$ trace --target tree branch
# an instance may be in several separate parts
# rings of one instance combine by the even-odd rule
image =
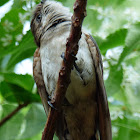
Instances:
[[[13,111],[5,117],[0,121],[0,127],[9,120],[18,112],[23,108],[27,106],[28,104],[29,103],[26,103],[18,105],[18,107]]]
[[[65,96],[67,88],[70,83],[70,78],[71,70],[73,66],[75,59],[75,57],[78,51],[78,43],[81,37],[81,29],[83,20],[86,15],[86,8],[87,0],[76,0],[76,1],[73,8],[74,9],[74,13],[72,17],[72,22],[70,34],[67,40],[66,47],[65,57],[66,61],[64,62],[63,60],[59,74],[58,82],[57,83],[55,92],[54,97],[53,97],[51,102],[54,107],[60,110],[62,102]],[[47,121],[46,123],[42,137],[42,140],[52,140],[54,134],[56,121],[58,117],[59,113],[60,112],[54,109],[55,108],[50,108]]]

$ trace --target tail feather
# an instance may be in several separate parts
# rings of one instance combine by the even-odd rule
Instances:
[[[63,112],[61,112],[58,119],[57,118],[56,129],[56,135],[58,136],[59,140],[73,140],[71,136],[67,127],[67,124],[65,120]]]

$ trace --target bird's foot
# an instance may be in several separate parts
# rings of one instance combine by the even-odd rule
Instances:
[[[49,94],[48,99],[48,105],[52,108],[56,110],[59,110],[55,107],[54,106],[51,102],[52,98]]]
[[[66,53],[62,52],[61,57],[64,61],[65,63],[66,61],[65,54]]]

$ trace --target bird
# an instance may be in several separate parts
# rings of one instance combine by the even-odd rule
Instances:
[[[102,59],[99,48],[94,38],[90,35],[82,31],[81,37],[78,44],[79,48],[70,77],[71,81],[66,93],[61,109],[61,113],[58,120],[56,124],[56,134],[60,140],[112,140],[111,128],[111,124],[109,111],[106,92],[104,85],[103,78],[103,68]],[[68,8],[63,6],[60,2],[52,1],[43,1],[37,5],[34,11],[31,22],[31,30],[34,37],[35,42],[38,47],[34,53],[33,68],[33,74],[44,108],[46,115],[48,115],[48,111],[51,106],[50,101],[54,94],[55,89],[59,74],[61,66],[62,60],[64,60],[64,53],[66,49],[66,42],[68,37],[70,33],[71,23],[72,25],[71,18],[72,14]],[[104,120],[107,120],[108,125],[103,128],[103,132],[101,132],[100,127],[101,122],[104,122]],[[99,98],[105,98],[104,102]],[[108,111],[104,113],[104,107]],[[102,133],[106,136],[103,138]],[[104,134],[105,131],[108,134]]]

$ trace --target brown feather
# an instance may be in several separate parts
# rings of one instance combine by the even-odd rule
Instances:
[[[33,65],[33,73],[34,79],[36,83],[38,91],[42,101],[45,111],[46,115],[47,115],[49,107],[48,104],[48,94],[46,90],[42,74],[41,65],[41,61],[40,57],[39,48],[37,48],[34,54]]]
[[[87,37],[87,42],[89,46],[89,50],[90,50],[93,61],[93,62],[95,69],[96,73],[97,89],[97,99],[98,107],[99,123],[99,128],[100,136],[100,140],[112,140],[112,137],[111,122],[109,110],[107,99],[107,96],[104,84],[103,77],[103,70],[102,61],[98,46],[97,47],[97,43],[93,42],[94,40],[90,35],[86,35]]]

